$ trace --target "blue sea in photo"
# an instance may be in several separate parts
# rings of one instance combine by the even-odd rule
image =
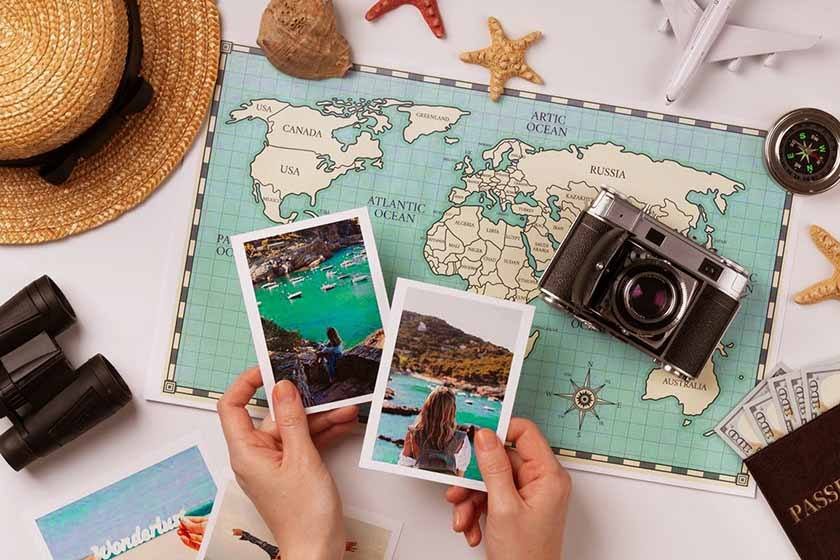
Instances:
[[[40,518],[36,522],[54,560],[79,560],[91,554],[91,546],[98,546],[130,536],[138,526],[142,529],[154,523],[157,517],[168,518],[181,512],[208,514],[216,497],[217,488],[198,447],[192,447]]]
[[[332,326],[337,330],[344,342],[345,349],[351,348],[382,327],[381,319],[368,260],[358,257],[364,249],[364,244],[356,244],[338,250],[315,270],[301,270],[277,279],[277,287],[256,287],[255,292],[261,317],[272,321],[284,329],[298,332],[304,339],[316,342],[326,342],[326,328]],[[335,284],[334,288],[328,291],[321,290],[323,285]],[[291,301],[288,296],[298,292],[302,294]],[[352,277],[365,279],[353,283]],[[345,274],[348,278],[339,278]]]

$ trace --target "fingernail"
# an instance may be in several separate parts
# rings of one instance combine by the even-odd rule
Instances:
[[[296,398],[296,388],[293,383],[287,380],[281,380],[275,387],[275,397],[277,401],[281,403],[286,402],[290,402]]]
[[[499,443],[497,435],[489,429],[481,429],[476,435],[475,439],[477,448],[480,450],[485,452],[495,450]]]
[[[458,527],[460,526],[460,515],[457,509],[454,513],[453,522],[453,531],[458,531]]]

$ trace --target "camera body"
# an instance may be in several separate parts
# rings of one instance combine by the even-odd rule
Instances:
[[[650,355],[661,368],[689,380],[696,379],[718,346],[726,330],[736,316],[749,284],[749,273],[742,267],[680,234],[644,212],[614,190],[604,188],[585,212],[581,213],[542,276],[539,285],[544,301],[574,315],[588,328],[608,333]]]

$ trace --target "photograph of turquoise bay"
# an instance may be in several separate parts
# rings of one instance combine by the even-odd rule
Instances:
[[[53,560],[93,560],[104,556],[130,560],[155,560],[162,558],[169,560],[194,559],[198,554],[182,542],[178,534],[178,520],[182,515],[205,518],[209,516],[216,498],[217,488],[199,449],[194,446],[58,509],[37,519],[36,523]]]
[[[498,429],[517,344],[524,334],[511,326],[521,325],[522,311],[499,306],[492,300],[485,303],[473,298],[454,297],[410,286],[406,293],[402,311],[395,300],[393,313],[401,313],[388,381],[376,431],[377,435],[372,454],[373,461],[482,481],[471,443],[478,428]]]
[[[357,218],[351,218],[245,242],[244,249],[261,325],[275,382],[286,379],[296,383],[306,407],[319,406],[370,394],[374,388],[384,340],[382,318],[378,304],[375,282],[378,277],[372,276],[363,230]]]

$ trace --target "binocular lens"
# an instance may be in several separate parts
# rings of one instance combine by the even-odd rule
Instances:
[[[43,276],[24,288],[0,307],[0,355],[6,354],[42,332],[45,332],[54,337],[62,332],[75,322],[76,318],[75,312],[67,299],[55,283],[47,276]]]
[[[131,391],[114,367],[102,355],[97,355],[80,367],[74,380],[40,409],[23,418],[22,427],[11,429],[0,435],[0,453],[13,469],[19,471],[40,457],[45,456],[75,439],[103,420],[111,416],[131,400]]]

